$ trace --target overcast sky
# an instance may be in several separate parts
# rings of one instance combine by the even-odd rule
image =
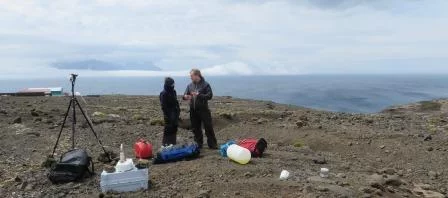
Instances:
[[[251,75],[262,74],[395,73],[448,73],[448,0],[442,0],[257,0],[156,0],[0,0],[0,78],[65,75],[74,71],[62,70],[50,67],[53,62],[70,61],[97,60],[118,63],[126,62],[151,63],[161,68],[164,72],[118,71],[75,71],[84,75],[182,75],[192,67],[202,68],[210,75],[219,75],[235,73]]]

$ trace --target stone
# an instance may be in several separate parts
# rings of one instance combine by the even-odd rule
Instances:
[[[446,197],[442,194],[438,192],[423,189],[423,186],[427,184],[416,184],[414,189],[411,191],[415,194],[421,197],[428,198],[443,198]]]
[[[22,118],[20,117],[18,117],[14,119],[13,122],[14,124],[18,124],[22,123]]]
[[[359,188],[359,191],[364,193],[369,194],[373,193],[375,190],[369,187],[363,187]]]
[[[400,176],[395,175],[391,175],[387,177],[385,181],[386,185],[388,185],[398,187],[403,184],[402,180],[398,177]]]
[[[198,197],[205,198],[209,198],[210,196],[211,190],[200,190],[199,193]]]
[[[325,192],[329,191],[329,188],[324,186],[317,186],[316,190],[320,191],[321,192]]]
[[[325,158],[321,156],[319,156],[312,159],[312,161],[316,164],[326,164],[327,162]]]
[[[432,137],[429,133],[428,135],[424,135],[423,139],[424,141],[428,141],[432,140]]]
[[[346,174],[342,173],[338,173],[336,176],[336,177],[341,178],[346,178]]]
[[[372,175],[367,178],[367,182],[369,185],[370,186],[374,188],[384,190],[384,187],[385,181],[382,175],[374,174]]]
[[[378,148],[383,149],[385,148],[385,145],[382,145]]]
[[[437,172],[433,171],[429,171],[428,174],[429,178],[433,180],[437,179],[439,175]]]
[[[384,168],[382,169],[381,169],[377,171],[379,174],[383,174],[392,175],[396,173],[395,169],[391,168]]]
[[[31,115],[34,117],[38,117],[39,115],[40,114],[35,111],[31,111]]]
[[[30,184],[27,184],[24,190],[27,191],[32,191],[34,189],[34,185],[29,183]]]
[[[26,132],[27,135],[32,135],[33,136],[40,137],[41,134],[39,132],[35,132],[29,131],[31,132]]]
[[[430,152],[434,150],[434,148],[432,147],[428,147],[427,150],[428,151]]]
[[[244,173],[244,176],[250,178],[248,177],[253,177],[253,174],[251,172],[248,172]]]
[[[305,125],[306,124],[302,121],[297,121],[296,124],[297,127],[300,128],[304,127]]]
[[[14,179],[14,181],[19,183],[23,181],[22,180],[19,176],[16,176]]]
[[[7,115],[8,114],[6,110],[2,109],[0,109],[0,114]]]

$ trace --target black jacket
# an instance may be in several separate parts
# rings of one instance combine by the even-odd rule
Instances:
[[[199,93],[197,97],[193,97],[190,101],[190,109],[193,110],[208,109],[208,100],[212,100],[213,94],[212,89],[208,82],[206,82],[202,77],[201,81],[197,83],[193,83],[193,82],[188,85],[185,91],[184,95],[192,95],[193,92],[197,92]]]
[[[179,115],[180,111],[179,103],[177,99],[177,94],[173,87],[165,86],[163,91],[160,94],[160,99],[162,110],[164,114],[164,116],[169,118],[170,119],[176,119],[176,121]]]

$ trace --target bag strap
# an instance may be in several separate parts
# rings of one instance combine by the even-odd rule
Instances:
[[[91,166],[91,170],[89,170],[88,166],[87,168],[87,172],[92,176],[95,174],[94,170],[95,170],[94,168],[94,164],[92,159],[90,156],[89,159]]]

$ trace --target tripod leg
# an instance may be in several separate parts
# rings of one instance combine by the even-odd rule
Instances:
[[[57,140],[55,144],[53,149],[52,156],[53,158],[56,149],[58,145],[60,138],[62,132],[65,125],[66,120],[68,116],[70,109],[72,105],[72,101],[70,101],[69,105],[65,114],[64,119],[62,123],[62,125],[60,131],[58,135]]]
[[[73,99],[72,100],[73,105],[72,106],[73,110],[72,114],[73,118],[72,123],[72,149],[74,149],[75,145],[75,134],[76,118],[76,108],[77,100]]]
[[[90,128],[98,142],[102,148],[102,149],[106,155],[109,159],[110,161],[111,159],[109,155],[105,149],[101,141],[98,137],[97,134],[94,129],[92,123],[91,123],[89,118],[88,117],[85,113],[81,106],[77,101],[76,103],[80,110],[82,114],[86,120]]]

